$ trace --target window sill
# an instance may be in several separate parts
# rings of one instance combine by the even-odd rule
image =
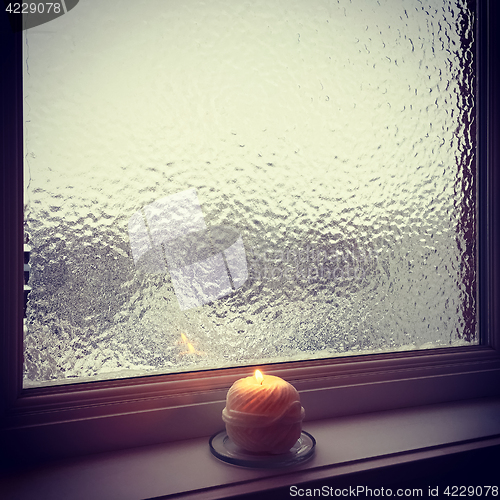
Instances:
[[[210,454],[207,437],[96,455],[58,462],[12,473],[0,483],[8,498],[25,499],[122,499],[139,499],[180,495],[184,498],[215,499],[335,477],[339,478],[349,474],[482,448],[500,444],[500,398],[479,399],[372,413],[331,419],[306,422],[303,427],[317,439],[316,455],[309,461],[292,469],[276,470],[251,470],[232,466],[219,461]]]

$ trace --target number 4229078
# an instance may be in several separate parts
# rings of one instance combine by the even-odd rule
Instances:
[[[6,11],[12,14],[32,14],[37,13],[41,14],[46,13],[53,13],[60,14],[62,8],[61,3],[38,2],[40,3],[9,3],[6,8]]]

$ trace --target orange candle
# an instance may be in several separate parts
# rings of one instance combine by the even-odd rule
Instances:
[[[254,375],[239,380],[234,383],[227,394],[226,405],[222,414],[228,436],[236,445],[250,452],[278,454],[288,452],[297,441],[301,434],[302,422],[305,413],[300,403],[300,398],[296,389],[286,381],[276,376],[264,375],[257,369]]]

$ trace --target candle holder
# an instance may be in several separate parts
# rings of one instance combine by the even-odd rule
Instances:
[[[220,431],[210,438],[209,445],[212,454],[219,459],[227,463],[238,466],[250,468],[278,468],[287,467],[303,463],[312,457],[315,450],[316,442],[313,436],[305,431],[302,431],[300,437],[292,448],[286,453],[276,455],[265,453],[256,453],[247,451],[236,445],[229,437],[226,431]]]

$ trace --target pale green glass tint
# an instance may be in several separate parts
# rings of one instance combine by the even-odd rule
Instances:
[[[25,43],[25,228],[32,250],[25,341],[25,386],[250,364],[479,343],[476,324],[476,260],[474,15],[464,1],[387,0],[207,1],[86,1],[56,20],[27,31]],[[218,265],[226,273],[239,266],[239,282],[234,272],[215,299],[184,309],[174,275],[183,265],[174,247],[157,246],[156,273],[134,261],[134,238],[129,235],[130,220],[143,230],[145,249],[154,238],[150,214],[166,217],[184,205],[171,203],[167,212],[150,204],[186,194],[198,210],[182,245],[186,260],[195,236],[201,241],[207,229],[227,226],[233,242],[240,236],[239,254],[225,252]]]

